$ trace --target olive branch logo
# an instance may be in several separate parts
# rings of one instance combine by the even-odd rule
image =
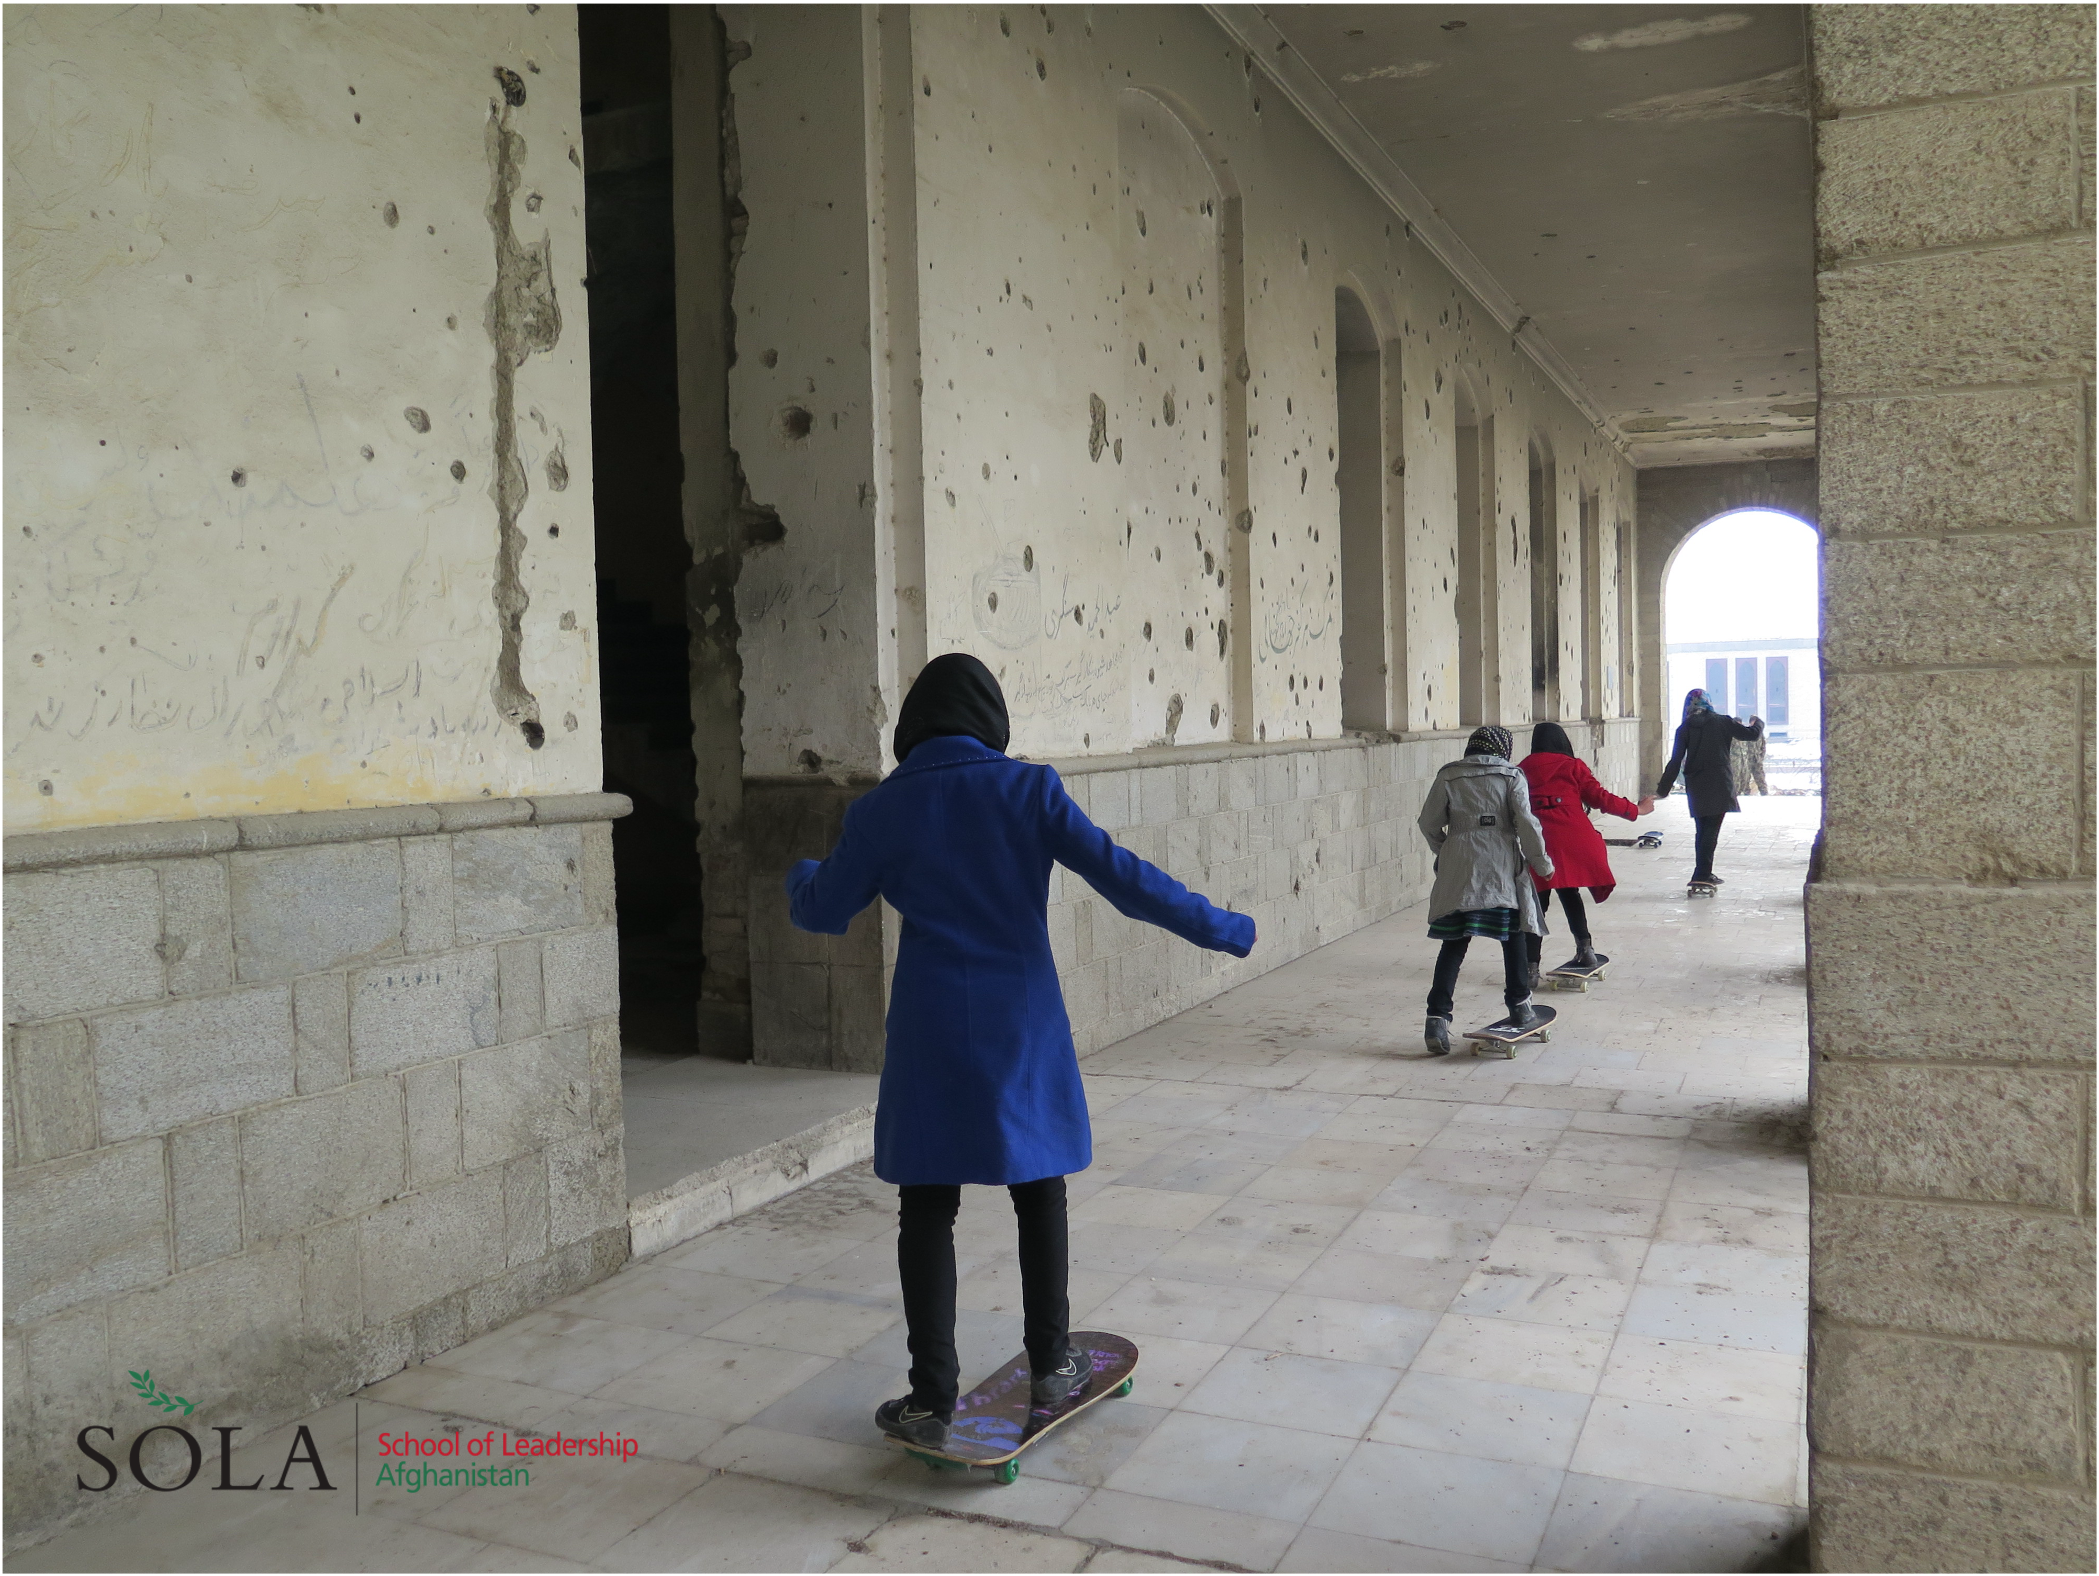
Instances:
[[[171,1395],[154,1383],[150,1371],[140,1372],[127,1370],[134,1389],[147,1404],[166,1412],[172,1413],[179,1408],[185,1417],[193,1414],[195,1407],[193,1403],[178,1395]]]

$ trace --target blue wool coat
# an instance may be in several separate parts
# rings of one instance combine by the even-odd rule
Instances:
[[[804,930],[837,935],[878,895],[902,915],[875,1127],[874,1172],[890,1184],[1012,1184],[1078,1172],[1091,1164],[1090,1128],[1078,1065],[1047,931],[1048,882],[1053,861],[1079,874],[1124,915],[1155,924],[1200,946],[1245,957],[1256,939],[1251,917],[1222,910],[1115,843],[1078,808],[1051,767],[1018,762],[972,738],[942,735],[917,745],[896,771],[847,810],[839,843],[826,860],[798,862],[786,878],[792,918]]]

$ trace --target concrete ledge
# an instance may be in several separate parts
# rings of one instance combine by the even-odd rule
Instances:
[[[4,840],[4,868],[7,873],[157,859],[198,857],[242,849],[276,849],[410,836],[528,823],[547,824],[608,821],[631,814],[632,800],[615,793],[589,793],[528,798],[494,799],[82,828],[12,835]]]
[[[871,1155],[875,1106],[871,1103],[837,1115],[805,1131],[720,1163],[631,1201],[629,1221],[633,1257],[640,1258],[658,1253]]]

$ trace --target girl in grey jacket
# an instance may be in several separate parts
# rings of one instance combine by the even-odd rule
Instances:
[[[1431,1056],[1450,1053],[1455,984],[1472,936],[1490,937],[1502,943],[1508,1016],[1495,1026],[1525,1027],[1537,1019],[1530,1002],[1531,972],[1527,936],[1547,933],[1537,887],[1524,868],[1547,880],[1554,874],[1541,829],[1530,808],[1528,785],[1511,759],[1513,736],[1508,729],[1485,725],[1472,733],[1463,759],[1440,768],[1417,822],[1437,856],[1430,908],[1429,936],[1442,944],[1429,997],[1424,1039]]]

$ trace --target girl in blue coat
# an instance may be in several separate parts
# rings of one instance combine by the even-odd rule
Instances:
[[[1152,923],[1203,947],[1246,957],[1256,938],[1251,918],[1222,910],[1115,843],[1072,802],[1054,769],[1007,758],[1008,716],[998,681],[977,658],[956,652],[927,663],[904,701],[893,740],[898,769],[848,809],[838,845],[824,862],[800,861],[786,878],[793,922],[804,930],[837,935],[878,895],[902,915],[875,1126],[874,1172],[900,1189],[898,1261],[912,1362],[910,1394],[877,1408],[877,1426],[912,1445],[943,1448],[957,1399],[959,1374],[954,1342],[956,1278],[952,1232],[963,1184],[1007,1186],[1018,1216],[1025,1338],[1037,1407],[1056,1404],[1087,1382],[1085,1353],[1068,1349],[1066,1176],[1091,1164],[1090,1130],[1081,1078],[1046,927],[1048,881],[1053,861],[1078,873],[1123,914]]]

